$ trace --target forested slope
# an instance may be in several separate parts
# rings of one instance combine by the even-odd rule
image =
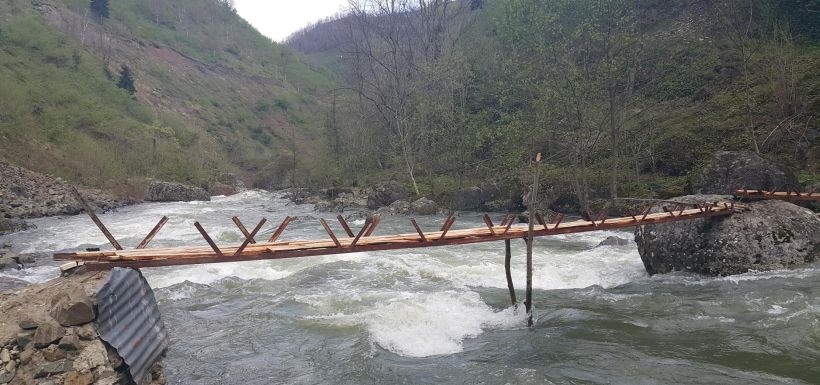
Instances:
[[[87,185],[137,192],[144,178],[152,177],[190,182],[205,186],[222,171],[236,172],[263,187],[307,182],[323,140],[320,98],[332,80],[314,69],[295,51],[269,41],[238,16],[228,2],[217,0],[193,0],[180,2],[129,0],[110,1],[107,17],[91,11],[88,0],[3,0],[0,9],[0,156],[9,162]],[[135,87],[133,95],[119,86],[124,65],[130,69]]]
[[[344,17],[319,23],[290,37],[288,45],[307,54],[318,63],[335,68],[343,83],[334,94],[328,125],[341,183],[377,177],[397,177],[419,193],[445,196],[459,188],[494,179],[512,196],[529,180],[527,162],[538,151],[545,155],[542,172],[545,190],[554,197],[568,197],[583,207],[618,196],[670,196],[687,192],[687,177],[717,150],[751,150],[795,168],[804,186],[818,183],[820,134],[820,3],[813,0],[778,1],[770,0],[640,0],[594,1],[590,0],[428,1],[420,8],[402,1],[365,0]]]

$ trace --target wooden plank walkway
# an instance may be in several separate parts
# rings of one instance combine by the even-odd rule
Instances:
[[[376,236],[371,235],[378,223],[378,217],[366,223],[356,235],[339,215],[339,220],[347,237],[337,237],[324,220],[320,220],[330,238],[284,242],[277,240],[292,218],[286,218],[268,241],[257,243],[254,237],[267,220],[263,219],[250,233],[235,217],[234,221],[247,239],[240,245],[218,247],[199,224],[195,224],[209,245],[200,247],[144,248],[167,220],[163,218],[140,245],[138,249],[126,250],[92,251],[55,254],[53,259],[71,261],[92,270],[105,270],[115,267],[131,267],[135,268],[279,259],[348,253],[469,244],[522,238],[527,239],[528,227],[519,225],[513,226],[514,217],[507,215],[500,225],[494,225],[488,215],[483,216],[487,227],[449,230],[456,218],[451,215],[439,231],[423,232],[414,219],[410,221],[417,232],[403,234]],[[745,208],[732,202],[718,202],[710,205],[683,205],[670,209],[664,208],[662,212],[650,213],[649,209],[626,217],[607,218],[601,213],[598,218],[562,222],[563,217],[560,213],[547,222],[538,214],[533,236],[537,237],[553,235],[628,228],[638,226],[717,216],[726,216]]]
[[[777,200],[792,201],[815,202],[820,202],[820,193],[814,192],[801,192],[793,190],[783,191],[750,190],[741,189],[739,190],[735,190],[734,195],[739,198],[744,199],[761,200],[772,199]]]

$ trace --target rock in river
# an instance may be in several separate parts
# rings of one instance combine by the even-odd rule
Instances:
[[[175,201],[210,201],[210,196],[208,192],[200,187],[192,186],[174,182],[169,182],[150,180],[146,188],[144,200],[147,201],[164,202]]]
[[[642,261],[650,274],[665,273],[673,271],[687,271],[716,276],[722,276],[754,271],[773,270],[799,266],[817,260],[820,255],[820,218],[809,210],[784,201],[760,201],[746,204],[749,210],[726,217],[715,217],[652,225],[641,226],[636,229],[635,238]],[[674,199],[686,203],[714,201],[715,196],[688,196]]]

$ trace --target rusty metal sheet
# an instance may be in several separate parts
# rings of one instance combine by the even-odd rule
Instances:
[[[127,268],[114,268],[109,273],[106,280],[97,292],[97,312],[96,325],[102,339],[114,348],[127,364],[133,380],[139,385],[146,383],[145,379],[150,376],[150,368],[163,355],[168,345],[168,335],[152,290],[139,270]]]

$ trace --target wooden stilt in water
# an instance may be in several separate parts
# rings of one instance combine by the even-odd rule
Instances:
[[[507,283],[510,294],[511,302],[515,309],[517,307],[517,301],[514,286],[512,279],[511,270],[511,242],[508,238],[505,241],[505,267]]]
[[[525,307],[528,317],[527,323],[529,327],[533,326],[532,297],[532,282],[533,260],[532,262],[534,231],[534,226],[537,197],[539,184],[538,168],[542,155],[538,153],[533,164],[534,172],[534,176],[529,205],[529,219],[526,243],[526,265],[527,270],[526,277],[526,292]]]

